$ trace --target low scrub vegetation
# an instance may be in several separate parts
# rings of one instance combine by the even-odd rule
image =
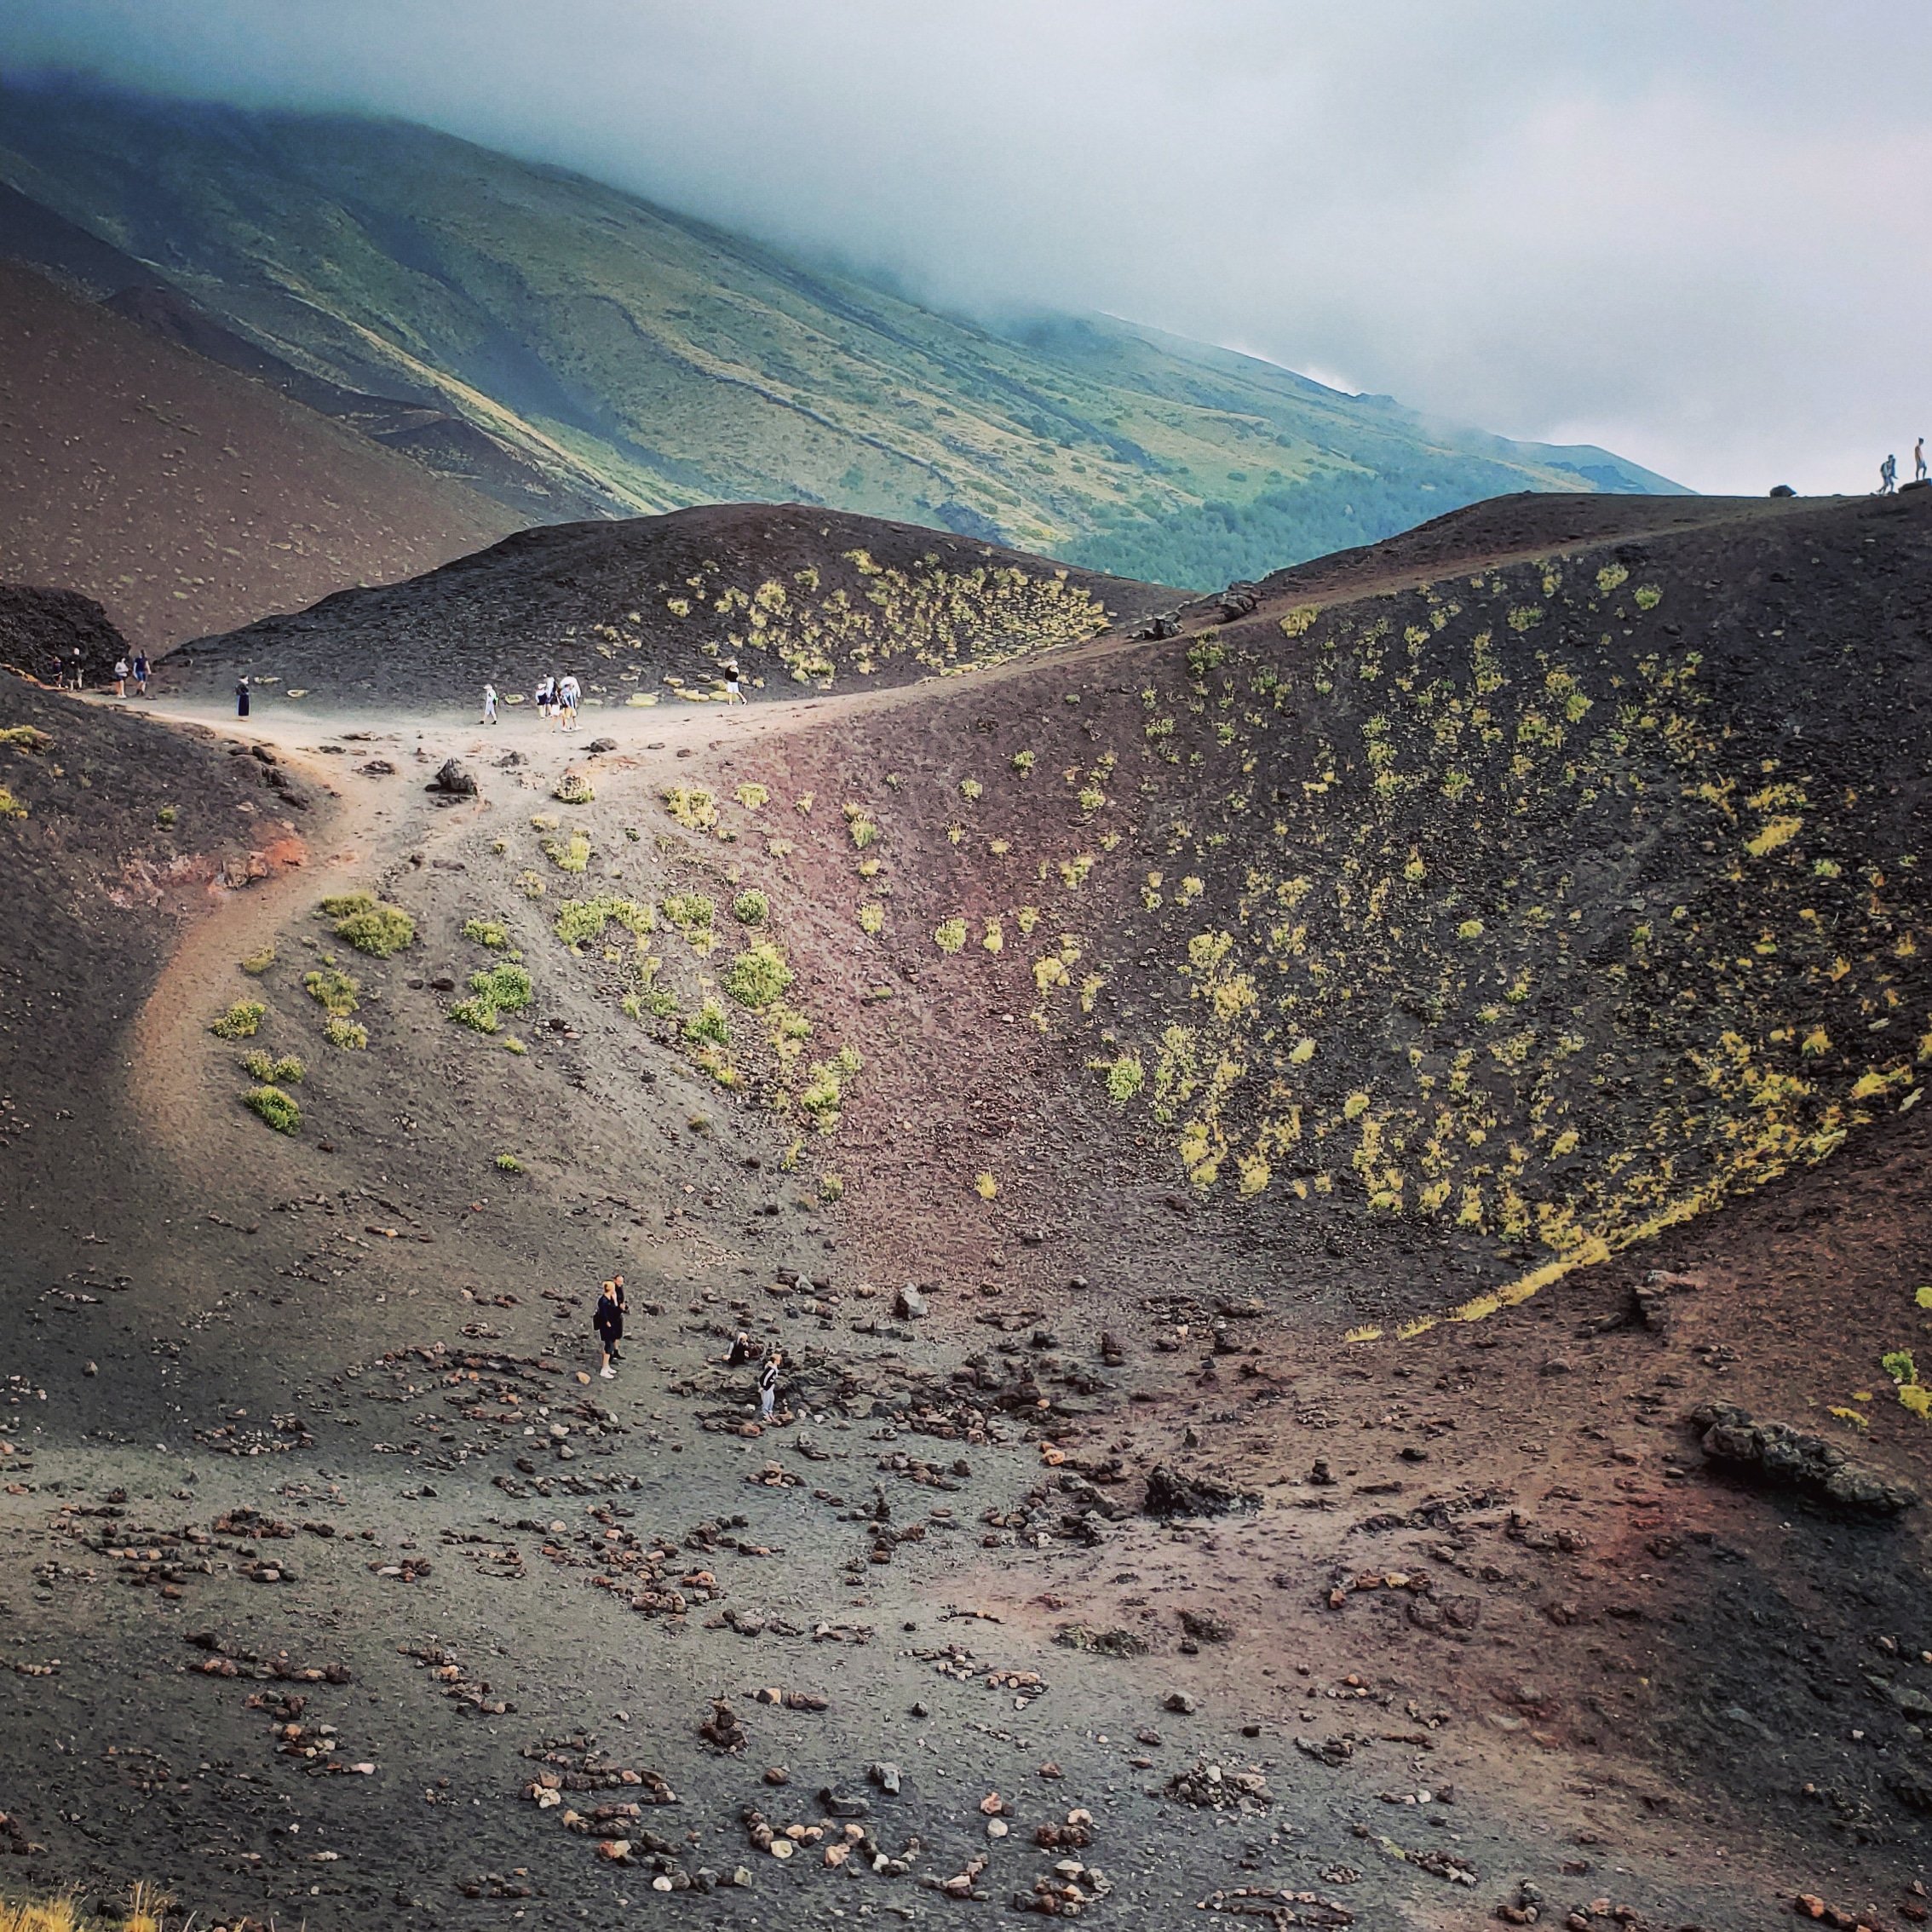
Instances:
[[[250,1090],[243,1095],[244,1103],[275,1131],[292,1136],[299,1131],[301,1118],[300,1108],[296,1101],[279,1086],[265,1083]]]
[[[267,1012],[266,1004],[258,1001],[245,1000],[237,1002],[210,1024],[210,1031],[219,1038],[236,1040],[255,1037]]]

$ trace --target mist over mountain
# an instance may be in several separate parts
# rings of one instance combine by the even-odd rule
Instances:
[[[545,474],[565,497],[645,513],[718,500],[796,500],[906,520],[1143,579],[1204,588],[1388,534],[1475,499],[1520,490],[1664,491],[1676,486],[1601,449],[1521,444],[1425,419],[1385,398],[1349,396],[1270,364],[1106,317],[1045,317],[999,329],[951,317],[568,172],[530,164],[406,123],[175,103],[66,83],[4,89],[0,181],[141,263],[234,333],[314,379],[459,417]]]

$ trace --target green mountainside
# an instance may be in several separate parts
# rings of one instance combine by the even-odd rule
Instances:
[[[1427,421],[1383,398],[1348,396],[1268,363],[1105,318],[1058,318],[999,333],[814,267],[600,184],[403,123],[182,105],[79,88],[0,86],[0,179],[147,265],[244,336],[331,382],[454,411],[520,450],[570,492],[631,513],[722,500],[800,500],[946,528],[1130,577],[1205,588],[1383,537],[1468,502],[1515,490],[1671,492],[1676,485],[1598,449],[1520,444]]]

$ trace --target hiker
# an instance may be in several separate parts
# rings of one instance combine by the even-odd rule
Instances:
[[[623,1314],[613,1282],[607,1281],[603,1284],[593,1315],[593,1326],[600,1339],[602,1357],[600,1375],[606,1379],[613,1379],[616,1372],[612,1365],[623,1332]]]
[[[745,703],[739,670],[734,661],[724,665],[726,701],[728,706]]]
[[[577,727],[577,715],[581,699],[581,688],[574,674],[566,674],[559,687],[561,728],[566,731],[574,731]]]
[[[126,681],[130,674],[130,667],[124,656],[117,660],[113,668],[116,697],[124,699]]]
[[[244,675],[239,679],[235,688],[236,714],[239,718],[248,718],[250,710],[250,695],[248,678]]]
[[[135,687],[135,696],[147,697],[150,666],[145,652],[138,649],[133,661],[132,673]]]
[[[547,675],[539,679],[532,692],[532,701],[540,717],[547,719],[549,716],[550,698],[550,680]]]
[[[1929,477],[1924,438],[1922,434],[1916,440],[1914,451],[1914,481],[1926,481]]]
[[[784,1358],[781,1351],[774,1349],[767,1360],[760,1378],[760,1420],[768,1422],[773,1419],[776,1397],[779,1370]]]
[[[617,1340],[621,1341],[622,1325],[628,1311],[624,1275],[620,1273],[616,1274],[604,1285],[604,1291],[614,1298],[619,1319],[619,1332]],[[614,1340],[609,1354],[613,1363],[621,1359],[620,1351]]]
[[[76,645],[72,655],[72,689],[77,693],[85,692],[85,682],[84,663],[81,647]]]
[[[727,1363],[727,1367],[741,1366],[756,1359],[759,1352],[751,1341],[747,1331],[740,1329],[735,1336]]]
[[[1895,492],[1896,484],[1896,458],[1895,454],[1888,454],[1881,466],[1881,484],[1878,494],[1891,494]]]
[[[52,688],[58,692],[65,688],[65,661],[56,651],[51,655],[49,675]]]
[[[493,725],[498,722],[497,710],[497,694],[492,682],[486,681],[483,696],[483,714],[481,723]]]

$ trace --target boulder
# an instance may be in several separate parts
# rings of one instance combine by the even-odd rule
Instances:
[[[1892,1517],[1917,1504],[1921,1498],[1915,1485],[1848,1457],[1837,1445],[1782,1422],[1757,1419],[1735,1405],[1705,1404],[1692,1413],[1691,1424],[1699,1431],[1702,1451],[1711,1462],[1748,1475],[1768,1485],[1797,1491],[1831,1508],[1853,1515]]]
[[[1221,616],[1227,620],[1233,620],[1252,614],[1260,603],[1260,593],[1257,586],[1250,582],[1239,581],[1230,584],[1222,595],[1219,603]]]
[[[1143,1509],[1146,1514],[1162,1520],[1181,1517],[1202,1517],[1222,1515],[1257,1507],[1260,1498],[1252,1493],[1238,1491],[1205,1476],[1186,1475],[1165,1464],[1157,1465],[1148,1477]]]
[[[430,791],[452,796],[475,796],[479,791],[475,779],[458,759],[450,758],[441,766],[435,777],[425,789]]]
[[[907,1283],[896,1292],[894,1302],[894,1314],[900,1320],[917,1320],[925,1318],[929,1313],[929,1305],[924,1294],[915,1284]]]

